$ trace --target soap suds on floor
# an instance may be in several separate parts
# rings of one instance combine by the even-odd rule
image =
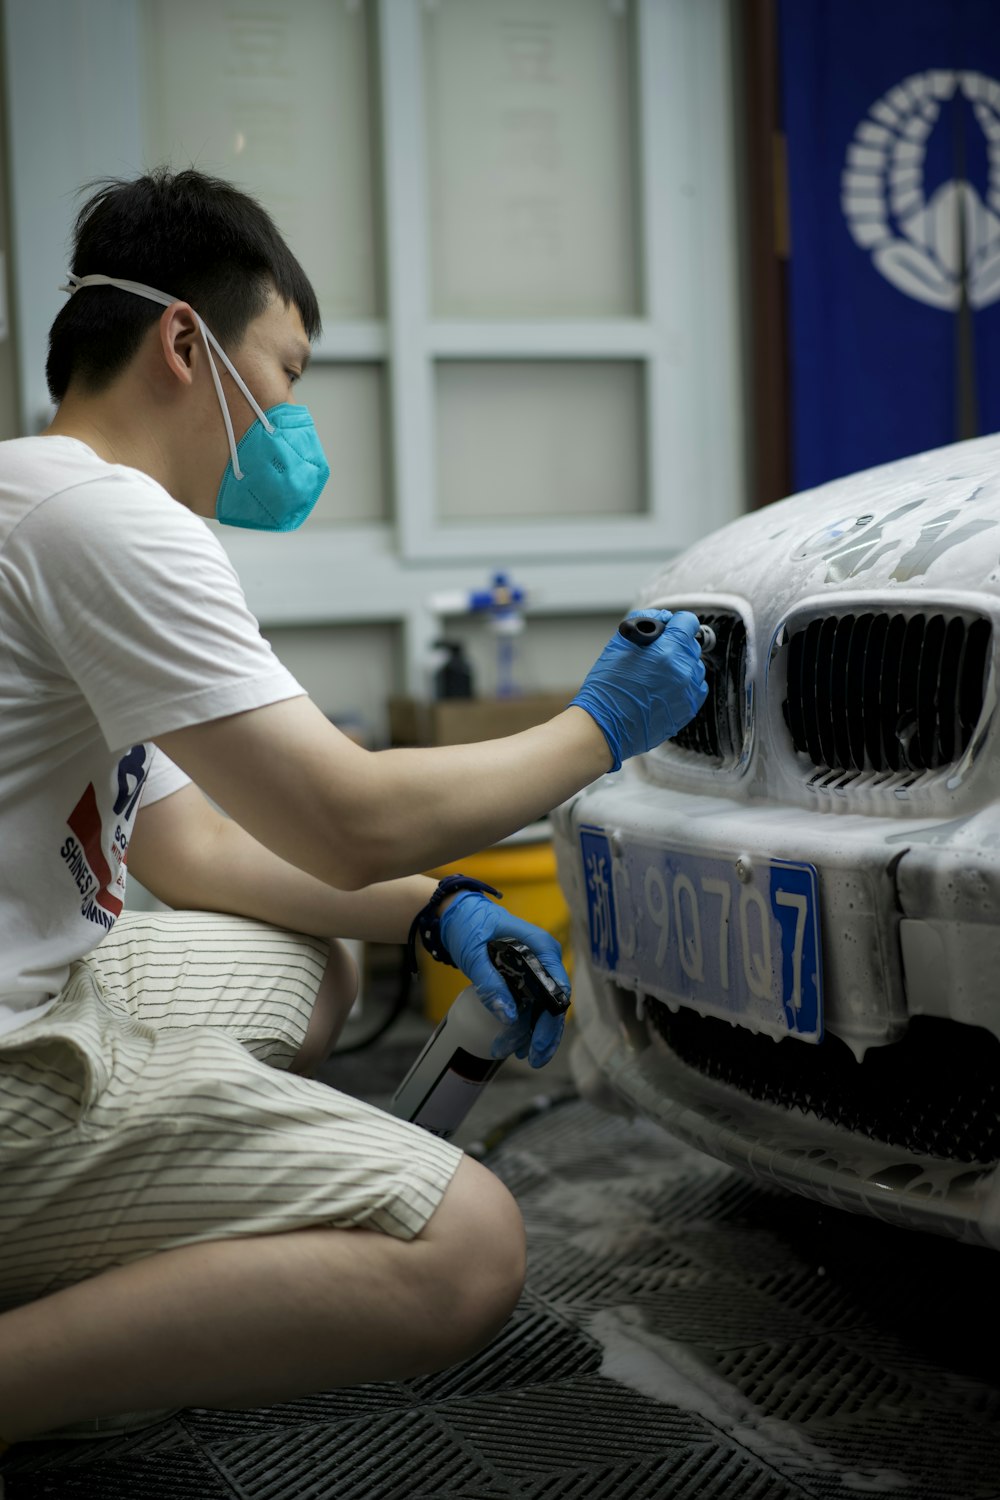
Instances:
[[[608,1378],[667,1405],[698,1416],[762,1460],[784,1473],[791,1467],[836,1474],[845,1489],[857,1492],[877,1492],[908,1487],[911,1480],[897,1471],[880,1468],[845,1470],[837,1458],[817,1446],[791,1423],[761,1415],[752,1402],[703,1363],[691,1347],[665,1337],[649,1328],[641,1308],[629,1306],[600,1310],[583,1325],[605,1351],[600,1373]]]

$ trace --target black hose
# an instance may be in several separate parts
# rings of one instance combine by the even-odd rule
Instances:
[[[347,1045],[336,1044],[329,1056],[341,1056],[348,1055],[367,1049],[383,1036],[398,1019],[406,1008],[410,997],[412,978],[406,948],[402,949],[397,991],[388,1012],[367,1035]]]
[[[552,1095],[540,1094],[508,1118],[492,1128],[485,1136],[466,1145],[462,1149],[477,1160],[483,1160],[508,1138],[520,1126],[561,1105],[578,1101],[580,1096],[574,1088]]]

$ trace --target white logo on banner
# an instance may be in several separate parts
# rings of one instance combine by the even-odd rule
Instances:
[[[876,269],[900,291],[928,305],[954,312],[959,307],[962,276],[964,269],[969,305],[980,310],[1000,298],[1000,83],[977,72],[934,70],[910,76],[875,103],[854,134],[842,175],[841,205],[855,243],[871,253]],[[988,143],[989,179],[985,203],[973,183],[954,179],[937,187],[928,202],[923,191],[926,141],[938,119],[943,103],[953,98],[957,89],[968,100]]]

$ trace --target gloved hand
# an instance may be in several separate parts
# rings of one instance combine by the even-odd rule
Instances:
[[[708,692],[699,644],[693,639],[700,622],[693,613],[661,610],[634,610],[629,618],[644,616],[668,622],[662,634],[650,644],[640,646],[615,633],[571,703],[587,711],[603,731],[613,758],[612,770],[619,770],[624,759],[650,749],[675,734],[690,721],[704,702]]]
[[[440,936],[452,961],[474,984],[485,1006],[497,1019],[507,1021],[509,1027],[494,1043],[491,1056],[503,1059],[515,1052],[521,1058],[528,1056],[532,1067],[541,1067],[550,1061],[561,1041],[565,1017],[542,1013],[532,1032],[529,1014],[521,1017],[508,986],[489,959],[486,943],[495,938],[514,938],[528,945],[552,978],[569,990],[570,982],[563,965],[561,946],[549,933],[509,913],[481,892],[461,891],[444,910],[440,919]]]

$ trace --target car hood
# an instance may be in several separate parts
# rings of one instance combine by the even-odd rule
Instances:
[[[914,591],[963,590],[1000,594],[1000,438],[999,434],[937,449],[839,479],[750,513],[698,542],[667,564],[642,592],[640,606],[677,602],[679,591],[692,596],[718,592],[757,600],[763,595],[780,608],[802,598],[830,593],[900,593],[912,599]]]

